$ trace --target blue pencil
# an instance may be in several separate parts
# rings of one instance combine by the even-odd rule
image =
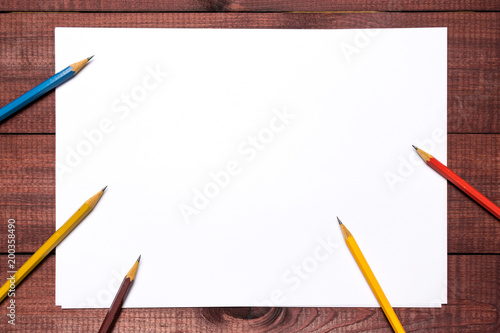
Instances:
[[[2,121],[16,112],[43,95],[71,78],[77,74],[90,60],[94,56],[92,56],[73,64],[56,74],[37,86],[6,105],[0,109],[0,123]]]

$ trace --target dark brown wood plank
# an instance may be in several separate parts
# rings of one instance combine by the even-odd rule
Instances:
[[[45,242],[55,230],[55,135],[0,135],[0,142],[0,235],[5,236],[0,238],[0,252],[6,252],[7,246],[7,225],[9,219],[14,219],[16,227],[16,251],[21,252],[33,252]]]
[[[0,235],[6,232],[8,219],[12,218],[17,221],[18,252],[33,252],[55,231],[55,137],[51,135],[0,135],[0,185],[2,189],[0,193]],[[450,253],[500,253],[500,222],[481,207],[449,183],[448,188],[448,248]],[[500,203],[500,134],[492,135],[475,135],[453,134],[448,136],[449,147],[448,152],[448,165],[456,172],[496,203]],[[5,252],[6,246],[6,237],[0,237],[0,253]]]
[[[156,308],[151,309],[124,309],[113,332],[272,332],[391,332],[389,324],[380,308],[280,308],[276,309],[262,308]],[[395,309],[407,332],[496,332],[499,326],[500,288],[500,263],[496,255],[448,256],[448,304],[440,308],[415,308]],[[0,331],[23,332],[96,332],[105,316],[107,309],[63,310],[55,305],[55,256],[51,255],[17,288],[15,297],[16,311],[16,328],[9,327],[6,316],[6,300],[1,305],[2,320],[0,320]],[[7,271],[7,258],[4,254],[0,258],[0,271]],[[24,262],[28,257],[21,254],[18,259]],[[92,278],[99,278],[94,272]]]
[[[491,11],[500,9],[499,1],[489,0],[482,1],[478,0],[467,1],[463,0],[456,0],[445,2],[434,0],[429,1],[403,0],[383,0],[379,1],[365,0],[359,1],[337,0],[316,0],[312,1],[302,0],[298,1],[276,0],[181,0],[159,1],[148,0],[144,1],[102,0],[60,0],[42,1],[15,0],[3,2],[0,7],[0,11],[87,11],[98,12],[102,11],[121,12],[131,12],[135,11],[148,12],[152,11],[177,12],[187,11],[192,12],[214,11],[235,12],[261,12],[306,11]]]
[[[10,13],[0,15],[0,106],[7,103],[53,74],[54,68],[54,30],[55,26],[110,27],[148,27],[227,28],[271,28],[298,29],[339,28],[448,27],[449,38],[448,83],[448,132],[453,133],[500,133],[500,54],[497,49],[500,44],[500,13],[351,13],[305,14],[275,13],[266,14],[214,13],[89,13],[85,14],[71,13]],[[55,93],[51,93],[1,124],[0,133],[55,133]],[[78,2],[67,1],[68,6]]]
[[[495,203],[500,206],[500,135],[448,135],[448,166],[456,173]],[[492,253],[500,253],[500,221],[480,206],[452,184],[448,182],[448,253],[476,253],[486,251]]]

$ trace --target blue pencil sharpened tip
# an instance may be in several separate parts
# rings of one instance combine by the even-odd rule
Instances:
[[[89,61],[95,56],[93,55],[89,57],[86,59]]]

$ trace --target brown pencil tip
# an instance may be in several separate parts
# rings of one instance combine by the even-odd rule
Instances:
[[[337,218],[339,225],[342,225],[342,223],[340,219],[339,219],[337,215]]]
[[[106,190],[108,186],[105,186],[102,190],[102,192],[106,192],[104,191]]]
[[[137,260],[137,262],[139,262],[141,258],[142,255],[140,255]]]
[[[93,55],[89,57],[86,59],[89,61],[95,56]]]
[[[418,150],[418,148],[414,145],[411,146],[416,150]]]

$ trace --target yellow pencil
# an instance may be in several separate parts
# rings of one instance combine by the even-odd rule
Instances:
[[[394,331],[398,333],[405,331],[392,307],[368,264],[355,240],[349,231],[342,223],[338,217],[337,218],[346,243],[358,265],[368,283]]]
[[[89,199],[81,206],[79,210],[72,215],[67,222],[56,231],[19,269],[15,272],[0,289],[0,302],[4,300],[11,290],[26,278],[26,277],[75,227],[92,211],[103,194],[106,188],[106,187],[100,191]]]

